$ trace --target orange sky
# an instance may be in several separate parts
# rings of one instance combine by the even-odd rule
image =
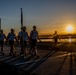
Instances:
[[[70,24],[75,28],[72,30],[75,30],[71,33],[76,33],[76,0],[22,0],[24,1],[20,0],[7,0],[9,1],[3,0],[5,1],[1,0],[0,3],[0,17],[2,21],[1,20],[1,25],[3,26],[1,26],[4,31],[5,34],[8,34],[9,33],[11,28],[14,28],[17,35],[20,30],[21,25],[20,21],[21,19],[21,15],[20,8],[23,8],[23,24],[27,27],[27,31],[29,34],[32,29],[32,26],[35,25],[37,26],[37,30],[39,31],[39,34],[52,34],[55,32],[53,31],[58,31],[58,34],[66,33],[70,33],[66,31],[66,27]]]

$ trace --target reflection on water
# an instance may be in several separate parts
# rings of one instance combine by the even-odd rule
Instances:
[[[68,42],[72,42],[72,39],[70,35],[68,41]]]
[[[69,37],[68,42],[72,42],[72,39],[70,38]]]
[[[58,42],[76,42],[76,38],[71,38],[70,35],[68,39],[58,39]],[[54,40],[52,39],[41,39],[42,42],[54,42]]]

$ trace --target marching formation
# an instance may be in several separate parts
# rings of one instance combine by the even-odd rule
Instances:
[[[14,29],[11,29],[7,36],[4,34],[3,30],[0,30],[0,41],[1,49],[1,53],[4,54],[4,50],[3,52],[4,46],[4,42],[6,42],[7,43],[8,42],[10,47],[10,51],[9,55],[11,56],[11,55],[15,56],[16,54],[16,52],[14,48],[15,48],[14,44],[15,46],[15,42],[16,40],[17,44],[20,44],[20,49],[21,47],[20,54],[20,55],[24,57],[24,59],[27,55],[27,49],[26,51],[27,45],[28,40],[30,45],[29,54],[30,54],[36,58],[40,58],[39,57],[37,50],[37,39],[41,42],[40,38],[39,37],[37,29],[36,31],[36,26],[33,26],[33,30],[30,32],[30,36],[28,36],[28,33],[26,29],[26,26],[22,26],[24,27],[21,27],[21,30],[18,34],[18,36],[16,36],[15,31]],[[58,40],[57,30],[56,32],[55,30],[55,34],[53,36],[54,41],[55,45],[57,44]],[[5,40],[6,41],[4,41],[4,40]]]
[[[9,32],[7,36],[6,36],[3,31],[4,30],[0,30],[0,41],[1,49],[1,53],[4,54],[4,50],[3,52],[4,46],[4,42],[7,42],[5,43],[9,42],[10,47],[10,51],[9,55],[11,56],[11,55],[15,56],[16,55],[16,51],[14,51],[15,40],[17,43],[18,45],[19,43],[21,47],[20,54],[20,55],[26,57],[27,55],[27,49],[26,51],[27,43],[28,39],[29,41],[30,47],[29,54],[30,54],[36,57],[37,58],[39,58],[37,51],[36,47],[37,49],[37,40],[38,38],[41,43],[41,40],[39,39],[38,32],[36,29],[36,26],[33,26],[33,29],[30,33],[30,37],[28,36],[28,32],[26,30],[26,26],[22,26],[24,27],[21,27],[21,30],[18,34],[18,36],[16,36],[15,31],[16,30],[12,29],[11,28],[10,33]]]

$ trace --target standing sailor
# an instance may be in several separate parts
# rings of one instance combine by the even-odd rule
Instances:
[[[10,51],[9,55],[11,55],[15,56],[14,45],[16,39],[16,42],[18,42],[15,32],[14,28],[13,30],[12,28],[10,33],[8,33],[7,40],[8,42],[9,40],[10,47]]]
[[[56,30],[53,36],[54,41],[55,45],[56,46],[58,42],[58,37],[59,39],[57,32]]]
[[[21,49],[21,53],[20,51],[21,56],[24,56],[25,57],[27,53],[26,48],[27,46],[28,34],[26,30],[26,27],[24,26],[20,28],[22,29],[21,30],[18,34],[18,40],[20,41]]]
[[[37,40],[38,38],[41,43],[41,41],[38,35],[38,31],[36,30],[36,26],[33,26],[33,29],[30,33],[30,41],[31,47],[29,53],[33,55],[37,58],[40,56],[38,56],[37,47]]]
[[[4,39],[6,39],[6,36],[3,32],[3,30],[0,30],[0,41],[1,49],[1,53],[4,54],[3,51],[4,43]]]

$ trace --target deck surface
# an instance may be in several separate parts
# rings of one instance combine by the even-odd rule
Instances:
[[[76,44],[74,43],[59,43],[56,48],[52,48],[54,47],[52,45],[49,50],[47,49],[42,49],[44,50],[40,49],[40,51],[38,48],[38,53],[40,57],[41,58],[36,59],[36,60],[28,54],[26,58],[24,59],[23,57],[19,56],[20,48],[21,47],[16,47],[17,55],[16,57],[10,56],[8,56],[9,52],[9,47],[5,46],[4,49],[5,56],[4,54],[3,56],[0,52],[0,62],[7,65],[8,66],[9,66],[13,69],[15,69],[19,72],[21,70],[26,73],[28,72],[30,75],[76,75]],[[28,47],[27,54],[29,50],[29,49]]]

